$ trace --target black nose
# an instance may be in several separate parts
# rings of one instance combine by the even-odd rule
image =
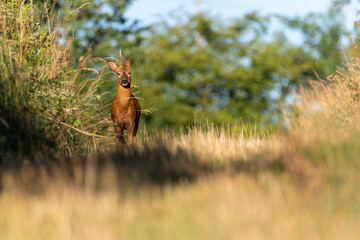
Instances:
[[[122,80],[121,84],[123,85],[127,85],[128,83],[129,82],[125,79],[126,80]]]

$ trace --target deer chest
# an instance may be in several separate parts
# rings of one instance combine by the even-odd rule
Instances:
[[[135,119],[135,114],[132,112],[134,112],[131,106],[131,104],[121,105],[114,101],[112,105],[111,112],[111,116],[113,121],[116,125],[121,124],[133,122]]]

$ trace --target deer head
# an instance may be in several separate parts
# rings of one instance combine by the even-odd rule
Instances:
[[[109,61],[107,63],[110,68],[111,69],[117,73],[117,81],[118,85],[124,88],[130,88],[131,80],[130,70],[131,62],[129,57],[128,56],[127,54],[125,57],[125,63],[124,65],[122,61],[121,50],[119,51],[120,65],[117,65],[115,62]]]

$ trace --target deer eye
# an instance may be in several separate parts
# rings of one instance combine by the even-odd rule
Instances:
[[[118,73],[116,74],[119,76],[122,74]]]
[[[128,74],[129,75],[132,73],[129,71]]]

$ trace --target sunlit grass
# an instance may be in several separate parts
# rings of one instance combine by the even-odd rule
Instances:
[[[117,152],[111,151],[88,159],[82,164],[65,163],[62,167],[56,165],[47,170],[43,168],[26,168],[14,175],[10,173],[3,175],[0,199],[0,235],[2,239],[164,239],[326,239],[357,239],[360,216],[357,209],[358,189],[356,183],[358,179],[356,169],[348,171],[350,180],[342,187],[327,181],[327,174],[323,175],[324,166],[306,168],[311,160],[306,155],[304,145],[296,150],[296,139],[302,142],[299,136],[288,136],[288,141],[282,140],[284,136],[247,134],[232,127],[215,127],[210,124],[191,128],[181,134],[160,133],[139,138],[136,143]],[[316,171],[321,176],[321,180],[310,178],[312,171]],[[311,185],[298,178],[299,174],[309,178]],[[232,146],[238,150],[230,150],[228,143],[233,139]],[[341,157],[345,154],[341,146],[338,150]],[[161,175],[153,178],[152,171]],[[151,166],[155,163],[155,171]]]
[[[187,126],[179,133],[161,131],[148,133],[146,128],[140,131],[134,144],[115,150],[115,138],[111,139],[111,122],[101,109],[109,106],[102,105],[97,90],[101,78],[81,79],[81,71],[88,71],[85,57],[80,61],[77,69],[69,70],[69,49],[67,45],[57,46],[60,35],[56,30],[43,31],[34,28],[37,24],[26,11],[23,4],[17,3],[21,6],[1,15],[0,19],[13,20],[16,15],[20,22],[29,16],[25,25],[1,25],[2,33],[10,26],[22,39],[20,45],[6,34],[0,39],[1,69],[0,77],[10,90],[0,89],[3,98],[0,121],[2,143],[15,143],[0,146],[1,153],[8,161],[1,162],[0,175],[0,239],[205,239],[358,239],[360,218],[360,165],[358,158],[360,152],[359,103],[360,61],[355,59],[328,81],[317,81],[300,90],[296,103],[288,117],[290,125],[287,131],[269,134],[243,123],[219,126],[206,122]],[[42,48],[42,60],[35,61],[39,54],[25,54],[24,48],[30,47],[30,43],[35,44],[34,49]],[[46,137],[54,136],[52,143],[58,144],[52,155],[46,153]],[[74,127],[88,133],[109,135],[109,138],[98,139],[74,130]],[[40,98],[48,94],[54,97],[47,108]],[[37,97],[31,96],[23,88],[33,87]],[[0,3],[1,14],[8,8]],[[28,78],[34,71],[39,78]],[[21,152],[23,146],[30,146],[28,151]],[[45,32],[50,37],[44,42]],[[57,80],[62,87],[54,85]],[[31,70],[34,64],[39,66]],[[18,85],[21,78],[23,84]],[[67,122],[67,126],[60,123]]]
[[[311,193],[294,187],[286,177],[277,178],[270,174],[260,174],[256,180],[252,177],[241,175],[234,177],[220,176],[209,179],[204,179],[192,185],[182,184],[175,186],[166,186],[163,190],[146,188],[136,193],[123,196],[111,191],[98,194],[74,191],[70,188],[60,190],[55,188],[50,190],[44,196],[32,196],[4,191],[0,199],[0,234],[2,239],[163,239],[237,239],[241,238],[252,239],[357,239],[359,232],[358,225],[360,219],[358,215],[332,205],[329,201],[336,201],[337,199],[326,198],[326,193]]]

